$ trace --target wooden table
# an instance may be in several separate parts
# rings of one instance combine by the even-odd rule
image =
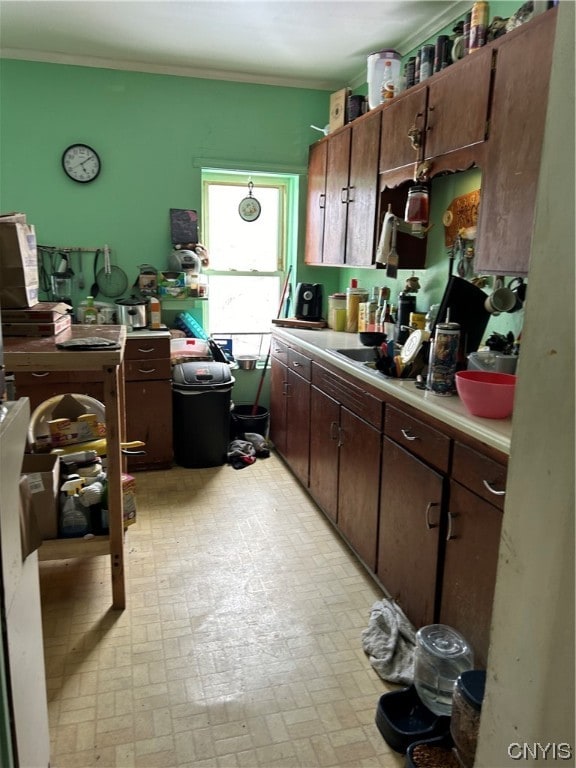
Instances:
[[[112,597],[114,608],[124,609],[126,604],[124,565],[124,539],[122,477],[123,463],[120,443],[125,439],[125,421],[123,364],[126,330],[126,326],[92,326],[74,325],[55,337],[39,338],[4,338],[4,361],[7,372],[100,370],[104,372],[104,402],[106,413],[107,468],[109,508],[109,535],[89,538],[75,538],[44,541],[39,551],[39,560],[49,560],[110,554],[111,558]],[[105,348],[94,351],[75,351],[59,349],[56,344],[72,338],[102,337],[117,343],[118,348]]]

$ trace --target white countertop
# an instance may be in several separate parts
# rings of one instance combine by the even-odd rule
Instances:
[[[381,391],[391,395],[415,409],[435,418],[497,450],[509,455],[512,426],[511,418],[502,420],[474,417],[467,412],[457,395],[444,397],[416,388],[414,380],[399,380],[386,377],[380,373],[358,365],[325,350],[330,349],[339,349],[362,348],[357,334],[333,331],[329,329],[289,329],[275,326],[272,330],[274,334],[307,350],[334,366]]]

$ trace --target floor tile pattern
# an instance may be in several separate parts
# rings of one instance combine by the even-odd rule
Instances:
[[[137,474],[138,521],[126,533],[126,578],[128,602],[125,612],[112,610],[108,557],[42,563],[40,572],[50,725],[52,768],[188,768],[364,767],[393,768],[404,765],[404,758],[390,750],[373,724],[378,697],[395,686],[387,686],[373,671],[361,645],[361,631],[367,626],[371,605],[383,596],[281,461],[274,455],[239,471],[228,466],[193,470],[180,468]]]

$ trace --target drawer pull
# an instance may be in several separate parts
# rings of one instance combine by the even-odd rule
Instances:
[[[47,372],[32,372],[32,376],[39,378],[42,378],[50,375],[50,372],[46,371]]]
[[[407,429],[401,428],[401,432],[404,438],[409,441],[413,441],[418,439],[417,436],[410,434],[410,433],[409,429]]]
[[[155,348],[151,347],[153,348],[138,348],[138,352],[145,354],[147,354],[151,353],[155,351]]]
[[[292,361],[293,367],[297,368],[302,367],[302,364],[297,361]]]
[[[426,527],[430,530],[438,527],[439,523],[430,523],[430,511],[433,507],[437,507],[439,506],[438,502],[429,502],[426,508],[425,517],[426,523]]]
[[[504,490],[498,490],[494,489],[490,483],[486,480],[482,480],[484,486],[488,491],[494,495],[500,496],[504,496],[507,492]]]
[[[138,369],[138,372],[144,374],[151,374],[156,372],[156,369],[154,368],[150,369]]]
[[[446,541],[448,541],[456,539],[458,537],[455,535],[453,535],[452,528],[452,523],[453,519],[458,515],[449,512],[448,517],[448,528],[446,537]]]

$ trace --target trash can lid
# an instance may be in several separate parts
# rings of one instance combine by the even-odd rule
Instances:
[[[180,389],[204,387],[209,388],[225,385],[230,385],[235,382],[231,374],[231,370],[229,365],[224,363],[209,361],[194,361],[175,365],[173,369],[173,383],[175,387]]]

